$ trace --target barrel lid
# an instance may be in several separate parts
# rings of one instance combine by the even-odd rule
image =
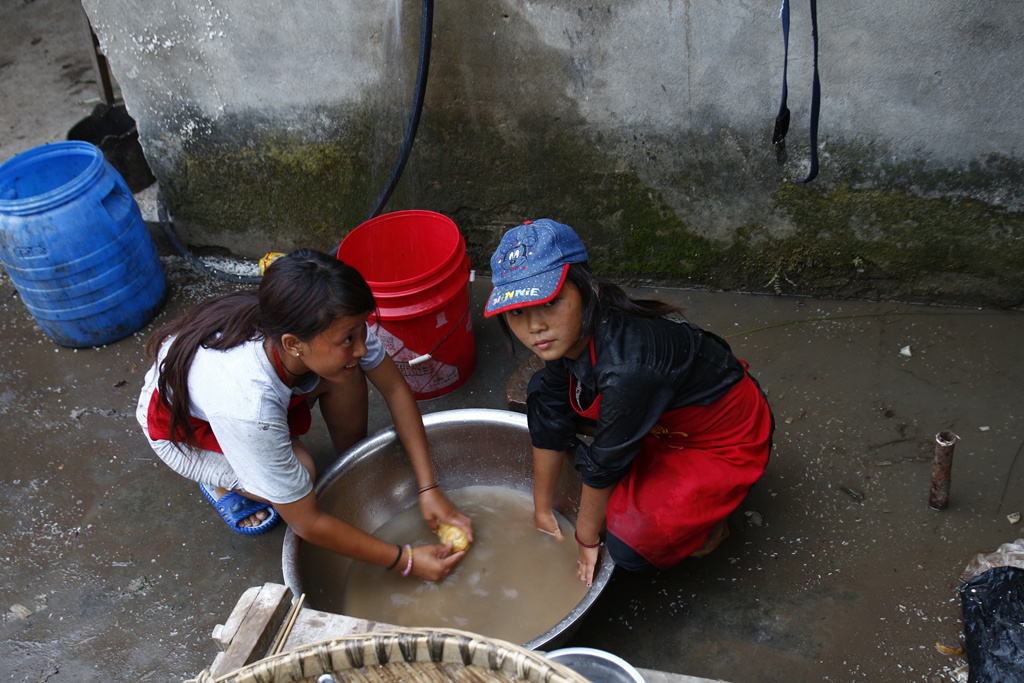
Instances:
[[[80,197],[92,186],[103,171],[106,163],[101,151],[93,144],[80,141],[63,141],[50,143],[30,149],[15,156],[0,165],[0,213],[21,216],[34,214],[60,205]]]

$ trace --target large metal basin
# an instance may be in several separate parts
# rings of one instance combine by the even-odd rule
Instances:
[[[439,483],[448,491],[474,485],[500,486],[532,495],[532,464],[526,416],[514,412],[485,409],[467,409],[435,412],[423,418]],[[399,514],[417,505],[416,480],[394,428],[373,435],[346,452],[318,478],[315,489],[322,508],[367,531],[375,530]],[[344,614],[336,586],[343,585],[352,560],[305,543],[288,528],[285,535],[282,562],[285,583],[295,595],[306,594],[306,605],[321,611]],[[604,552],[594,582],[581,601],[556,624],[522,645],[530,649],[549,649],[563,644],[609,581],[614,565]],[[568,457],[562,471],[555,508],[574,524],[579,506],[580,480]]]

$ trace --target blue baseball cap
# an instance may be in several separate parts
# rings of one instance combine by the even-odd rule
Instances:
[[[563,284],[570,264],[588,261],[588,254],[581,240],[569,226],[545,218],[526,222],[506,232],[491,259],[492,280],[493,288],[486,305],[484,315],[488,318],[514,308],[546,303],[555,297]]]

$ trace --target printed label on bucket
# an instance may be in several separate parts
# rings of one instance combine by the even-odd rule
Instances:
[[[429,394],[459,382],[459,372],[457,367],[439,361],[433,358],[411,366],[408,362],[415,359],[421,355],[406,348],[404,342],[378,324],[373,327],[373,331],[380,340],[389,356],[393,359],[412,390],[416,394]]]

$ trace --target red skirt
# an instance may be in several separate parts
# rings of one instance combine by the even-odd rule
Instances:
[[[701,547],[713,528],[739,506],[753,484],[763,474],[768,462],[772,432],[772,416],[766,400],[755,382],[747,375],[725,395],[711,405],[686,407],[665,413],[645,439],[627,474],[616,484],[607,506],[607,529],[658,569],[670,568]]]

